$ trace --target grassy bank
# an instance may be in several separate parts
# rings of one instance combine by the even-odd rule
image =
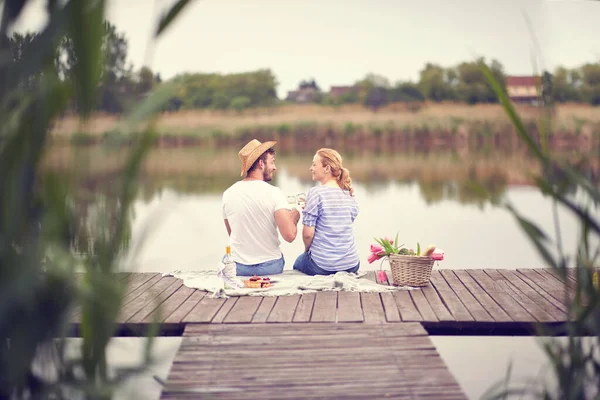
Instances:
[[[470,105],[452,103],[411,105],[404,104],[391,104],[375,113],[359,105],[350,105],[335,107],[312,105],[288,105],[270,108],[247,110],[243,112],[199,110],[162,114],[157,123],[161,146],[181,146],[199,144],[224,145],[235,144],[256,136],[259,140],[275,139],[283,142],[283,146],[303,147],[316,141],[332,146],[382,148],[439,144],[461,147],[489,142],[493,145],[501,145],[514,136],[513,128],[499,105]],[[569,145],[581,149],[594,144],[600,139],[600,111],[592,106],[566,104],[557,107],[555,115],[555,137],[559,147]],[[127,133],[119,130],[119,117],[97,114],[86,127],[82,127],[73,119],[67,116],[54,127],[53,136],[54,141],[78,144],[91,144],[101,142],[127,142]],[[520,106],[519,111],[532,128],[540,115],[540,109],[529,106]]]

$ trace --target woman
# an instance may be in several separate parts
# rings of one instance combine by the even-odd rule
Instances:
[[[352,225],[359,212],[358,205],[354,197],[354,192],[348,170],[342,166],[342,158],[337,151],[325,147],[316,152],[310,169],[313,181],[319,181],[322,185],[311,188],[308,193],[303,211],[303,231],[302,235],[306,251],[298,257],[293,268],[309,275],[329,275],[342,271],[356,273],[360,265],[359,256],[356,247]]]

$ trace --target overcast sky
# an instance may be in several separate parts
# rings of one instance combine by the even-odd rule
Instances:
[[[123,0],[110,2],[107,16],[129,40],[129,60],[136,69],[146,64],[167,79],[181,72],[212,72],[229,73],[271,68],[280,83],[278,90],[280,96],[295,87],[300,80],[314,77],[323,89],[328,90],[331,85],[351,84],[370,72],[386,76],[392,83],[401,80],[415,80],[427,61],[449,66],[480,56],[497,59],[503,64],[507,75],[531,74],[533,70],[532,56],[535,45],[524,16],[528,14],[546,67],[552,69],[558,64],[570,67],[600,61],[600,1],[580,0],[287,0],[195,0],[179,20],[151,47],[151,36],[159,14],[172,0]],[[15,29],[21,31],[38,29],[44,21],[43,0],[39,0],[30,5]]]

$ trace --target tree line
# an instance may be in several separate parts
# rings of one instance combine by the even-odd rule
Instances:
[[[314,79],[299,82],[298,89],[311,92],[309,102],[334,106],[343,104],[360,103],[375,110],[390,103],[431,101],[435,102],[450,101],[472,104],[497,102],[497,98],[482,74],[479,62],[486,62],[499,83],[505,88],[507,77],[500,62],[494,59],[489,63],[482,59],[472,62],[464,62],[452,67],[446,67],[428,62],[420,72],[418,81],[405,81],[392,84],[385,76],[370,74],[352,84],[342,94],[334,95],[322,90]],[[182,73],[169,80],[180,88],[164,108],[165,112],[194,109],[230,109],[240,111],[250,107],[273,106],[282,102],[276,95],[277,79],[270,69],[231,74],[205,73]],[[124,34],[117,31],[114,25],[105,21],[102,48],[104,57],[101,84],[97,101],[97,110],[112,113],[124,112],[157,85],[162,83],[161,77],[145,66],[134,72],[133,66],[127,61],[128,41]],[[600,105],[600,63],[589,63],[579,67],[570,69],[559,66],[553,73],[546,71],[542,74],[544,85],[543,100],[556,103],[573,102]],[[72,39],[65,37],[53,59],[47,61],[54,63],[57,79],[70,79],[76,71],[78,61],[73,49]],[[37,33],[15,33],[3,39],[8,41],[13,61],[18,63],[23,54],[40,39]],[[32,76],[22,84],[25,91],[39,82],[39,76]],[[3,79],[11,79],[2,73],[3,69],[0,65],[0,89]],[[75,108],[77,101],[75,96],[70,106]]]

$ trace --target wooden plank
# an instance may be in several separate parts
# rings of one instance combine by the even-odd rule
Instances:
[[[198,398],[198,388],[219,389],[215,397],[275,399],[296,398],[425,398],[466,398],[420,324],[416,323],[390,324],[386,326],[365,324],[313,323],[301,324],[282,323],[273,325],[261,324],[225,324],[191,325],[186,328],[183,341],[171,368],[163,398]],[[256,357],[256,348],[261,348],[262,357]],[[186,388],[197,390],[185,393]],[[391,350],[395,357],[388,357]]]
[[[406,322],[415,321],[422,321],[423,319],[421,315],[417,309],[408,290],[400,290],[392,293],[398,309],[402,321]]]
[[[518,273],[527,278],[545,291],[557,301],[561,303],[566,309],[567,304],[566,295],[564,288],[554,282],[550,281],[543,276],[538,273],[534,270],[530,269],[517,269]]]
[[[435,288],[431,283],[430,285],[421,289],[422,292],[436,316],[439,321],[455,321],[455,319],[450,312],[443,302]]]
[[[161,276],[156,273],[133,273],[128,276],[127,287],[125,292],[125,296],[129,295],[136,290],[141,286],[145,284],[152,279]]]
[[[342,291],[338,293],[338,322],[363,322],[363,313],[361,303],[361,298],[359,292],[348,292]]]
[[[163,318],[159,315],[153,316],[155,310],[159,309],[162,303],[167,299],[180,288],[183,284],[182,280],[178,279],[175,279],[172,284],[168,287],[162,292],[154,299],[150,301],[141,309],[136,313],[135,313],[125,322],[132,323],[140,323],[147,319],[147,318],[152,321],[153,318],[157,318],[157,322]]]
[[[151,279],[146,280],[140,285],[134,289],[129,291],[132,286],[128,286],[128,293],[124,297],[122,303],[123,306],[133,301],[147,292],[156,284],[164,278],[158,274],[152,274]],[[142,282],[139,279],[138,282]],[[174,277],[170,279],[175,279]]]
[[[468,272],[471,277],[477,281],[480,286],[484,289],[489,296],[493,298],[514,321],[523,322],[532,322],[536,321],[535,317],[531,313],[526,310],[497,284],[482,270],[469,270]]]
[[[389,322],[400,322],[401,320],[400,314],[394,298],[391,292],[382,292],[380,294],[384,309],[385,313],[386,320]]]
[[[300,295],[293,295],[291,296],[279,296],[272,310],[267,319],[267,323],[273,323],[292,322],[297,307],[300,300]]]
[[[161,321],[164,322],[191,296],[197,290],[192,288],[187,287],[181,284],[175,293],[170,296],[162,303],[159,311],[161,316]],[[153,317],[150,315],[142,322],[147,323],[152,322]]]
[[[372,324],[385,323],[386,319],[385,313],[381,299],[379,293],[368,292],[366,293],[360,293],[360,295],[363,311],[364,318],[364,322],[368,324]]]
[[[484,289],[480,287],[478,283],[464,270],[455,270],[454,273],[464,285],[494,319],[497,322],[513,322],[512,318],[496,303]]]
[[[172,312],[164,321],[166,323],[180,323],[201,300],[206,296],[207,292],[194,289],[192,295],[185,299],[186,300]]]
[[[421,289],[410,290],[410,294],[415,305],[422,317],[424,322],[435,322],[439,321],[424,295]]]
[[[263,298],[261,303],[258,309],[254,315],[252,319],[252,323],[262,323],[266,322],[269,315],[277,299],[277,296],[269,296]]]
[[[493,322],[494,318],[487,312],[477,299],[473,296],[469,290],[454,273],[452,270],[440,270],[441,275],[464,305],[465,307],[477,322]]]
[[[256,296],[244,296],[240,297],[231,310],[223,321],[225,323],[250,323],[254,315],[258,309],[262,300],[262,297]]]
[[[182,320],[183,323],[207,323],[211,321],[216,314],[225,303],[225,299],[221,298],[211,298],[205,295],[192,309]]]
[[[336,322],[337,300],[337,292],[333,291],[325,291],[323,292],[317,292],[314,303],[312,314],[310,321],[313,322]]]
[[[467,309],[442,276],[439,270],[433,270],[431,277],[431,283],[441,297],[456,321],[466,322],[469,321],[474,321],[473,316],[469,313]]]
[[[134,299],[126,304],[121,309],[116,321],[120,323],[124,323],[136,313],[145,307],[160,295],[160,294],[174,283],[178,281],[178,279],[173,277],[163,277],[157,276],[161,278],[161,279]]]
[[[533,281],[524,275],[516,271],[508,270],[499,270],[501,274],[509,278],[509,279],[513,284],[518,285],[518,282],[522,282],[532,289],[536,293],[557,309],[561,311],[562,315],[566,315],[566,307]]]
[[[545,268],[543,269],[535,269],[535,272],[542,276],[546,280],[557,288],[563,293],[567,295],[570,301],[574,300],[576,288],[576,282],[568,278],[566,282],[559,276],[550,269]]]
[[[301,295],[300,300],[296,308],[296,312],[293,318],[293,322],[309,322],[311,317],[314,304],[316,296],[316,293],[307,293]]]
[[[220,308],[211,321],[211,323],[218,324],[218,323],[222,323],[228,314],[234,306],[239,299],[239,297],[229,297],[231,298],[227,298],[225,302],[221,308]]]
[[[559,309],[519,278],[517,276],[514,271],[508,270],[499,270],[495,271],[486,271],[490,277],[496,281],[504,281],[508,283],[522,294],[528,298],[521,300],[521,303],[529,309],[533,309],[540,308],[549,317],[548,321],[561,321],[565,319],[565,314]],[[534,315],[539,321],[538,315]]]

